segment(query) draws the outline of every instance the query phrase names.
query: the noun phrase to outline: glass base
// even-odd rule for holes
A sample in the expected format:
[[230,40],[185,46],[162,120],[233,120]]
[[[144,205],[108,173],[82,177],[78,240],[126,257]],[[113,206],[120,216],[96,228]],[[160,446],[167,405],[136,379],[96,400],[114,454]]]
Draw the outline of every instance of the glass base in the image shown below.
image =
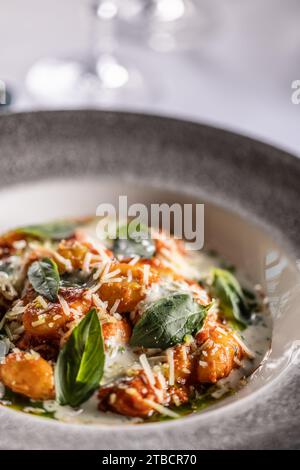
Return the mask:
[[101,55],[93,68],[81,60],[72,60],[48,58],[40,60],[32,66],[27,75],[26,80],[26,88],[30,95],[37,103],[51,107],[75,107],[88,105],[88,106],[100,104],[127,103],[146,97],[149,91],[143,78],[142,74],[133,67],[129,65],[125,65],[114,57],[110,55]]

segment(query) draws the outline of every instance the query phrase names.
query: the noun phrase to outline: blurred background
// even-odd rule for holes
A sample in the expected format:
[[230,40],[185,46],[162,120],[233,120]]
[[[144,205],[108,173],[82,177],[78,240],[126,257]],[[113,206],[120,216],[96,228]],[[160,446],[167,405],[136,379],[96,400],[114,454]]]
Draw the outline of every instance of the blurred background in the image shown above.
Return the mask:
[[300,0],[294,0],[85,0],[0,0],[0,84],[6,87],[6,105],[0,105],[1,112],[46,109],[88,108],[130,110],[180,117],[205,122],[240,132],[279,146],[300,156],[300,105],[292,103],[292,82],[300,78]]

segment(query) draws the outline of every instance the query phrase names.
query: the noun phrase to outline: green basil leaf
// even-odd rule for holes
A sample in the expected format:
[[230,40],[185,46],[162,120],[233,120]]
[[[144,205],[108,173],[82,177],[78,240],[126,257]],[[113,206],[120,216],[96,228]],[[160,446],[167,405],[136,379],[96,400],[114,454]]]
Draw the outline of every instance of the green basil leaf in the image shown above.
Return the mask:
[[143,240],[140,242],[136,242],[132,240],[128,239],[126,240],[116,239],[114,243],[113,251],[116,256],[123,256],[127,258],[131,257],[138,256],[142,258],[148,259],[152,258],[155,252],[155,246],[152,240]]
[[70,238],[74,234],[75,230],[80,224],[80,222],[72,221],[58,221],[50,223],[37,225],[31,225],[23,227],[17,229],[16,232],[29,236],[42,239],[50,239],[55,241],[58,240]]
[[119,256],[130,257],[139,256],[143,258],[149,259],[153,257],[156,249],[154,241],[151,239],[150,234],[148,227],[139,223],[135,226],[130,223],[129,224],[119,227],[116,240],[114,240],[113,249],[114,255]]
[[141,346],[149,348],[158,348],[165,349],[176,344],[181,343],[186,335],[191,334],[195,334],[202,326],[208,310],[210,306],[206,307],[202,306],[195,302],[191,295],[184,293],[177,293],[160,299],[149,306],[145,311],[142,317],[134,327],[132,336],[130,342],[131,346]]
[[63,273],[60,277],[60,283],[61,287],[70,288],[70,287],[83,289],[88,287],[92,287],[93,286],[95,282],[93,278],[94,272],[90,273],[92,274],[87,274],[81,270],[75,270],[77,271]]
[[52,302],[56,302],[60,283],[60,278],[58,270],[56,263],[49,258],[45,258],[38,261],[33,262],[29,268],[28,273],[28,278],[34,289],[37,293],[43,296]]
[[218,268],[214,268],[212,272],[212,295],[218,299],[220,303],[220,307],[226,318],[231,321],[236,321],[243,327],[247,326],[251,318],[251,309],[246,297],[238,281],[234,275],[228,271]]
[[96,310],[92,309],[80,322],[74,329],[69,339],[60,352],[58,358],[55,368],[55,384],[57,399],[61,405],[69,405],[73,407],[77,407],[88,399],[99,386],[103,374],[105,361],[104,344],[100,322]]

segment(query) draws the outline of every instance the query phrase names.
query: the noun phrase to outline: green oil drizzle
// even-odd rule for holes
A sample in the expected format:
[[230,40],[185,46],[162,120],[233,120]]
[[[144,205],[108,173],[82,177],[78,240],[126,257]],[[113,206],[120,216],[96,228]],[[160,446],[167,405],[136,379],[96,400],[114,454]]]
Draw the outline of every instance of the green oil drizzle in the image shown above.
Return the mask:
[[[0,401],[0,405],[2,405],[15,410],[25,412],[26,414],[30,414],[35,416],[39,416],[44,418],[48,418],[55,419],[54,412],[50,412],[45,410],[44,406],[43,401],[36,401],[28,398],[22,395],[16,393],[12,391],[5,387],[5,391],[4,395]],[[38,412],[39,409],[44,411],[42,412]],[[27,412],[26,408],[30,408]]]
[[[236,391],[232,389],[227,390],[220,398],[215,398],[210,394],[217,390],[214,386],[207,388],[207,391],[202,394],[197,396],[197,398],[193,398],[186,403],[179,406],[172,405],[167,408],[171,410],[181,417],[184,417],[193,414],[198,413],[226,398],[233,395]],[[175,419],[170,417],[162,415],[153,414],[151,417],[145,419],[144,422],[162,422],[171,420]]]

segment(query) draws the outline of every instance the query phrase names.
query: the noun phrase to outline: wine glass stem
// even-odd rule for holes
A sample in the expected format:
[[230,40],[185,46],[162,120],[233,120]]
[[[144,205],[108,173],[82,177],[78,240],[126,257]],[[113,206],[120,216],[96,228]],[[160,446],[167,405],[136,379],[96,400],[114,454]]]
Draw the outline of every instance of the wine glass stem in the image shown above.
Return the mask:
[[91,68],[95,70],[96,64],[102,56],[104,57],[108,56],[113,57],[116,49],[117,49],[116,28],[117,2],[113,0],[91,0],[91,6],[89,42],[89,55]]

